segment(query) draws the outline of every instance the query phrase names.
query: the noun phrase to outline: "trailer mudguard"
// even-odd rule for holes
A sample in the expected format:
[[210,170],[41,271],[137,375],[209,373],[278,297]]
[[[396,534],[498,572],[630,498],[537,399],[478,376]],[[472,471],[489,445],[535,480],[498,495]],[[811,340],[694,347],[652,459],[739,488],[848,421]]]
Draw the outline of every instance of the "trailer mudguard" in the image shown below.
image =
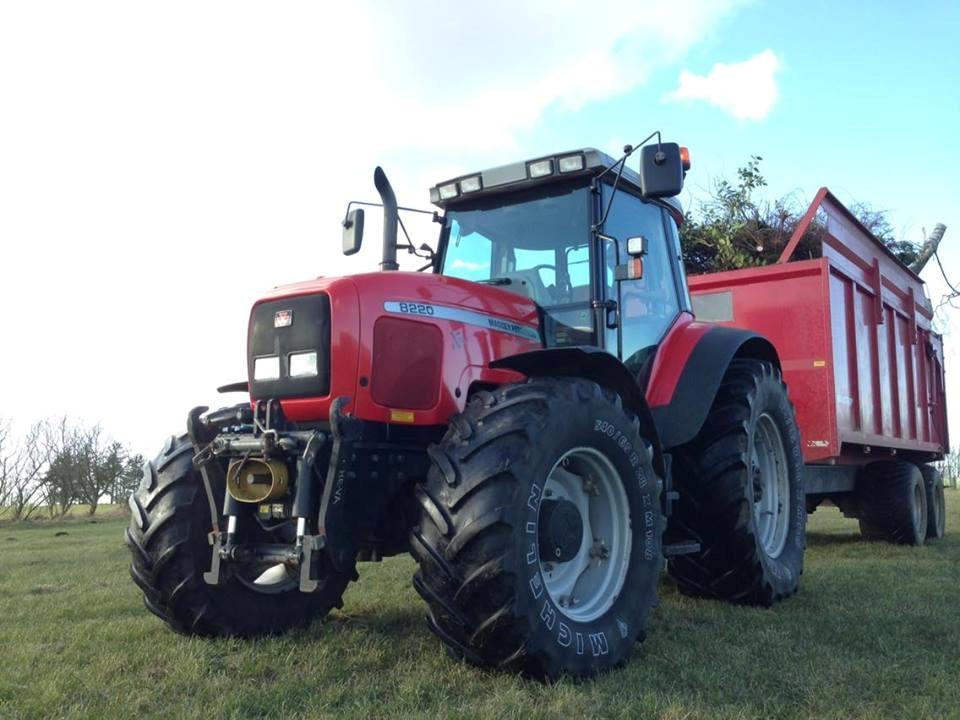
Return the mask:
[[687,320],[676,324],[659,348],[646,390],[646,398],[663,447],[668,450],[690,441],[697,435],[708,414],[730,362],[736,358],[753,358],[770,362],[780,369],[779,357],[772,343],[762,336],[750,331]]
[[658,429],[642,391],[635,377],[623,363],[613,355],[599,348],[591,346],[566,347],[539,349],[500,358],[489,363],[490,368],[513,370],[529,377],[576,377],[589,379],[618,394],[626,407],[637,416],[643,436],[652,443],[654,454],[654,468],[660,477],[665,477],[665,466]]

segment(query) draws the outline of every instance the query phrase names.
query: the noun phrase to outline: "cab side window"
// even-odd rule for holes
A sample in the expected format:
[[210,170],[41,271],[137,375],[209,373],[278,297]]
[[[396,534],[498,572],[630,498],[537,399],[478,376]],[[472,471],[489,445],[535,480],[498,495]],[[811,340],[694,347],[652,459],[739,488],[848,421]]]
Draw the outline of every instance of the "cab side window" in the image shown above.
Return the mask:
[[[633,373],[638,373],[652,354],[681,309],[675,276],[671,263],[676,261],[675,239],[667,235],[666,219],[662,208],[621,191],[617,193],[603,229],[605,234],[617,238],[618,244],[608,243],[606,247],[608,298],[616,300],[620,309],[622,344],[621,359]],[[633,280],[613,281],[612,266],[626,263],[630,260],[626,252],[627,238],[641,235],[647,239],[647,253],[643,258],[643,277]],[[608,348],[616,348],[616,330],[608,332]]]

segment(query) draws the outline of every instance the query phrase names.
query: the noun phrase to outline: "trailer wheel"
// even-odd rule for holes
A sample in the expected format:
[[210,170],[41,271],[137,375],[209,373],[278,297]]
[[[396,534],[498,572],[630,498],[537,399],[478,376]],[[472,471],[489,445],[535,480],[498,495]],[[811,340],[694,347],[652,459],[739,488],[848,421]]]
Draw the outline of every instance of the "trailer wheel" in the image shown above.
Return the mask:
[[432,467],[416,494],[422,507],[421,523],[411,533],[411,549],[420,566],[413,584],[428,605],[427,625],[444,642],[451,656],[485,667],[499,667],[539,677],[590,676],[625,661],[637,640],[643,639],[662,564],[661,541],[663,522],[659,507],[660,482],[652,469],[650,445],[640,437],[638,421],[622,407],[619,397],[588,381],[564,379],[533,379],[474,396],[462,414],[454,418],[441,444],[431,447]]
[[922,545],[927,535],[928,522],[927,491],[921,471],[915,464],[902,461],[883,461],[870,464],[863,468],[856,490],[860,500],[860,530],[865,539],[882,540],[898,544]]
[[926,539],[940,539],[945,535],[946,512],[943,479],[940,471],[931,465],[923,464],[918,466],[925,483],[927,511],[927,524]]
[[675,452],[674,487],[680,492],[670,521],[683,534],[699,539],[701,552],[669,558],[668,569],[683,594],[767,606],[796,593],[803,565],[807,508],[803,485],[800,440],[792,405],[778,370],[771,363],[744,359],[731,362],[706,420],[694,441]]
[[[210,509],[201,477],[192,465],[193,447],[185,437],[171,440],[157,459],[146,464],[140,485],[130,497],[131,523],[124,536],[132,554],[130,574],[143,593],[145,606],[174,630],[182,634],[208,636],[249,636],[279,633],[323,616],[334,606],[341,606],[341,596],[349,580],[346,576],[329,573],[317,591],[307,594],[274,567],[250,577],[239,574],[225,577],[218,586],[207,585],[202,576],[210,567],[212,549],[206,536],[211,527]],[[213,488],[215,498],[222,498],[224,488]]]

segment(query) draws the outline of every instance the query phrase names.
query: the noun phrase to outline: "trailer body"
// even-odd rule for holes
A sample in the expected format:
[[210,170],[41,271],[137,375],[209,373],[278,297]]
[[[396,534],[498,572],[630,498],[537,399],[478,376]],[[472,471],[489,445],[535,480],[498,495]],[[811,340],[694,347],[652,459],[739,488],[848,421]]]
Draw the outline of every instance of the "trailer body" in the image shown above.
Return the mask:
[[[896,457],[918,463],[940,460],[948,448],[942,337],[930,326],[934,314],[919,277],[896,259],[826,188],[821,188],[776,265],[689,277],[689,286],[698,320],[751,329],[768,338],[776,347],[800,427],[804,459],[808,469],[808,492],[852,490],[853,472],[828,472],[830,466],[855,468],[880,459]],[[793,259],[802,234],[816,221],[821,228],[821,257]]]

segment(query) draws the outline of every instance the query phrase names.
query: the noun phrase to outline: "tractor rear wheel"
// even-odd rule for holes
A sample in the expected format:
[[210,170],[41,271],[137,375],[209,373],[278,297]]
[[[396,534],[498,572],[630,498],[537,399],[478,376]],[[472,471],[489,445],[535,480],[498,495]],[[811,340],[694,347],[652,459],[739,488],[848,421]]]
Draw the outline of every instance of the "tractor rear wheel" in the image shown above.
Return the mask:
[[803,485],[800,439],[793,408],[778,370],[768,362],[738,358],[728,368],[706,420],[696,439],[674,453],[673,481],[679,495],[671,519],[682,535],[699,539],[701,552],[669,558],[668,570],[683,594],[768,606],[795,593],[802,573],[807,509]]
[[943,480],[940,471],[931,465],[923,464],[919,468],[925,484],[927,512],[927,524],[926,539],[940,539],[945,535],[946,514]]
[[[145,606],[175,631],[185,634],[207,636],[248,636],[279,633],[325,615],[332,607],[341,605],[341,596],[349,580],[346,576],[329,573],[315,593],[301,593],[297,584],[283,566],[254,569],[253,573],[225,575],[218,586],[207,585],[202,576],[210,567],[213,552],[207,538],[211,527],[210,507],[200,474],[192,465],[193,448],[188,439],[171,439],[156,460],[146,463],[141,483],[130,497],[131,521],[125,537],[132,554],[131,577],[143,592]],[[214,498],[223,498],[224,487],[213,487]],[[263,532],[263,542],[270,542],[270,533]]]
[[649,613],[655,602],[661,558],[662,517],[659,508],[660,482],[653,471],[651,446],[640,437],[638,420],[622,407],[619,397],[588,381],[573,379],[535,379],[474,395],[463,413],[454,418],[441,444],[431,447],[432,467],[416,494],[422,507],[420,524],[412,531],[411,548],[420,566],[413,583],[428,605],[428,626],[443,640],[452,656],[486,667],[500,667],[540,677],[589,676],[625,661],[636,642],[644,637]]
[[920,469],[914,464],[903,461],[882,461],[872,463],[864,467],[858,480],[857,491],[860,501],[860,527],[863,537],[873,540],[882,540],[897,544],[922,545],[927,537],[927,493]]

